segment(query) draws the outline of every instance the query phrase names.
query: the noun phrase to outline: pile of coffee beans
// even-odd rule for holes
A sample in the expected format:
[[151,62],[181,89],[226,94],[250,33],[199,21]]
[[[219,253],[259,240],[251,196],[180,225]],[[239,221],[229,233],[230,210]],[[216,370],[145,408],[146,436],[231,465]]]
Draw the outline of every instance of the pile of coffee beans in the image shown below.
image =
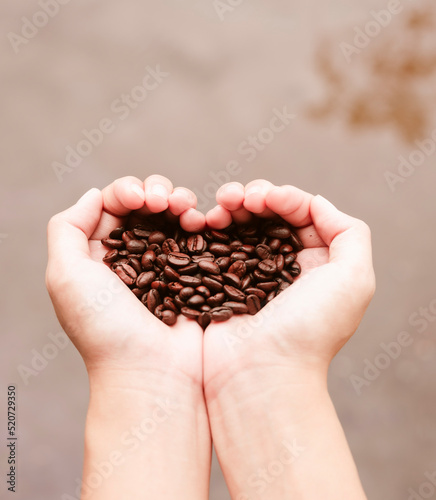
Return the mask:
[[110,249],[103,259],[119,277],[154,315],[168,325],[176,324],[178,314],[197,320],[203,329],[212,321],[226,321],[235,314],[255,314],[278,294],[290,286],[301,271],[300,264],[296,261],[297,253],[304,248],[293,227],[284,221],[266,221],[260,218],[250,225],[242,226],[232,225],[222,231],[208,230],[200,234],[185,233],[178,225],[169,223],[158,216],[153,216],[130,229],[122,227],[113,230],[108,237],[102,240],[102,244]]

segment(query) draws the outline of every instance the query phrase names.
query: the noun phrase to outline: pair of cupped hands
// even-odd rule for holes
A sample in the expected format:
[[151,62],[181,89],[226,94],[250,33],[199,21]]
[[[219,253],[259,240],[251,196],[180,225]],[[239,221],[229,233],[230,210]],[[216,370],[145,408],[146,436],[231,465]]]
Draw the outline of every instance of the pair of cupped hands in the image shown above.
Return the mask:
[[[365,223],[342,212],[321,196],[314,196],[290,185],[276,186],[265,180],[255,180],[245,185],[234,182],[222,186],[216,193],[217,205],[205,215],[196,210],[196,195],[184,187],[174,187],[169,179],[153,174],[144,181],[134,177],[122,177],[102,190],[91,189],[73,206],[51,218],[48,229],[49,260],[47,270],[47,286],[61,325],[82,356],[91,379],[97,380],[96,384],[141,391],[150,382],[168,391],[173,386],[179,400],[184,391],[202,400],[210,418],[215,410],[220,412],[220,421],[227,410],[220,398],[223,393],[230,404],[237,404],[277,384],[289,382],[303,386],[313,380],[326,384],[328,367],[332,359],[355,331],[373,295],[375,279],[372,266],[370,232]],[[197,323],[180,315],[175,325],[169,327],[155,317],[101,260],[107,250],[99,241],[133,215],[144,216],[165,211],[170,220],[178,219],[182,228],[189,232],[200,232],[206,228],[223,229],[231,223],[248,223],[254,215],[267,218],[279,216],[296,228],[305,248],[297,256],[303,272],[296,282],[254,316],[238,315],[223,323],[211,323],[204,332]],[[234,387],[237,395],[229,397]]]

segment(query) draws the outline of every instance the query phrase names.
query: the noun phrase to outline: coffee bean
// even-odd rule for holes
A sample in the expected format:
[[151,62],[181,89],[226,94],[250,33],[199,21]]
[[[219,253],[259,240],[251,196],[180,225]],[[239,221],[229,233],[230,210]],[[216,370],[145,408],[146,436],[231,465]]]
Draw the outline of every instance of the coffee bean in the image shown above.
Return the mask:
[[297,256],[297,254],[293,252],[292,253],[286,254],[284,258],[285,260],[285,267],[287,267],[291,265],[295,260]]
[[173,268],[167,265],[167,266],[164,267],[164,274],[167,279],[173,282],[179,280],[180,276]]
[[271,249],[273,253],[274,252],[278,251],[283,241],[277,238],[275,238],[273,239],[268,240],[268,245]]
[[289,238],[291,236],[292,232],[289,226],[282,224],[272,224],[274,225],[267,226],[265,229],[265,233],[269,236],[274,238],[283,239]]
[[276,281],[272,281],[270,282],[258,283],[257,287],[262,290],[268,293],[278,287],[278,283]]
[[165,282],[161,281],[153,281],[150,288],[158,290],[161,295],[166,295],[166,294],[168,290],[168,286]]
[[197,319],[201,314],[201,312],[197,310],[187,307],[182,307],[181,312],[182,314],[190,319]]
[[124,249],[125,250],[119,250],[118,252],[120,256],[125,257],[129,255],[129,251]]
[[245,276],[244,277],[241,282],[240,287],[240,289],[244,291],[252,284],[253,280],[253,276],[250,274]]
[[157,306],[156,307],[154,310],[154,314],[158,319],[162,320],[163,316],[163,305],[161,304]]
[[201,285],[197,287],[196,288],[196,292],[198,293],[207,299],[208,298],[211,296],[211,292],[210,291],[206,286],[202,285]]
[[230,256],[232,262],[239,261],[244,261],[248,260],[249,256],[244,252],[233,252]]
[[187,240],[187,248],[189,252],[194,253],[199,253],[203,251],[204,241],[203,237],[199,234],[198,234],[190,236]]
[[254,315],[258,312],[260,311],[261,307],[260,298],[256,295],[252,294],[247,297],[246,302],[247,307],[248,311],[249,314]]
[[266,259],[259,262],[258,267],[263,274],[270,275],[275,274],[277,271],[277,267],[276,262],[270,259]]
[[179,310],[180,310],[184,307],[186,307],[186,302],[181,299],[179,295],[176,295],[174,298],[174,303],[178,309]]
[[231,264],[232,262],[229,256],[222,256],[222,257],[218,257],[215,262],[218,265],[221,272],[226,272]]
[[146,250],[147,246],[143,241],[139,240],[131,240],[126,243],[126,248],[129,252],[133,253],[137,253],[141,254]]
[[223,307],[221,306],[210,310],[210,315],[212,320],[218,322],[226,321],[232,317],[233,315],[233,311],[232,309],[228,307]]
[[170,238],[167,238],[162,244],[162,252],[167,255],[171,253],[180,253],[180,249],[179,246],[175,240]]
[[138,297],[139,299],[143,296],[146,291],[145,289],[136,288],[132,288],[134,289],[131,289],[134,295]]
[[211,316],[209,312],[203,312],[198,316],[197,320],[198,324],[204,329],[210,324],[211,320]]
[[123,249],[125,248],[125,244],[123,240],[113,239],[109,238],[105,238],[101,240],[101,243],[105,246],[109,248],[116,249]]
[[293,276],[288,271],[284,270],[280,273],[280,275],[281,277],[288,282],[292,284],[294,280]]
[[266,301],[267,303],[274,299],[276,295],[277,291],[275,290],[273,290],[267,294]]
[[223,306],[231,308],[233,310],[234,314],[244,314],[248,312],[248,307],[245,303],[232,301],[228,301],[223,303]]
[[199,310],[203,312],[208,312],[213,308],[207,304],[202,304],[204,305],[200,306]]
[[156,276],[156,273],[152,271],[147,271],[149,272],[144,272],[139,275],[136,281],[137,287],[140,288],[146,288],[146,287],[151,285],[151,283],[155,280]]
[[293,247],[289,244],[284,244],[279,248],[279,252],[282,254],[284,254],[291,253],[293,251]]
[[228,272],[229,273],[234,274],[240,279],[245,275],[247,271],[247,267],[245,262],[241,260],[240,260],[233,262],[233,264],[229,267]]
[[239,228],[239,235],[242,237],[252,237],[256,236],[257,232],[257,226],[255,225],[251,225],[247,226]]
[[230,273],[223,273],[222,275],[226,283],[235,287],[238,288],[240,287],[240,279],[236,274]]
[[198,270],[198,264],[194,263],[191,263],[186,266],[179,268],[178,271],[181,275],[191,275],[195,274]]
[[286,289],[291,286],[292,282],[282,281],[284,282],[280,283],[278,288],[277,289],[277,295]]
[[177,282],[170,282],[168,285],[168,289],[171,294],[176,295],[183,289],[183,285]]
[[159,231],[154,231],[149,235],[148,240],[149,244],[156,244],[161,245],[167,238],[167,237],[163,232]]
[[180,298],[184,301],[186,301],[190,298],[195,294],[195,289],[192,287],[184,287],[179,293]]
[[255,247],[255,252],[258,257],[263,260],[265,259],[269,259],[271,257],[272,253],[271,248],[268,246],[264,244],[260,244]]
[[163,310],[162,313],[162,320],[166,325],[171,326],[175,324],[177,320],[177,316],[175,312],[171,310]]
[[129,286],[134,284],[136,280],[137,276],[137,274],[135,270],[129,265],[125,263],[122,264],[117,266],[116,265],[115,271],[116,273],[119,277],[125,284]]
[[134,235],[138,238],[141,239],[148,239],[148,238],[152,232],[146,229],[142,229],[141,227],[135,227],[133,230]]
[[148,246],[148,250],[154,252],[156,256],[160,255],[162,253],[162,249],[161,249],[160,245],[156,244],[152,244]]
[[248,254],[250,255],[255,254],[255,248],[257,248],[253,245],[243,244],[237,250]]
[[125,229],[124,227],[118,227],[120,228],[116,228],[110,232],[109,237],[109,239],[113,239],[120,240],[122,239],[122,234],[124,233]]
[[291,267],[288,268],[288,271],[294,278],[300,275],[301,273],[301,268],[300,264],[296,261],[292,263]]
[[202,283],[212,292],[219,292],[223,289],[223,285],[220,282],[213,278],[206,276],[205,275],[202,279]]
[[106,263],[112,263],[119,259],[119,253],[117,249],[112,249],[107,252],[103,258],[103,261]]
[[205,260],[214,262],[213,261],[215,260],[215,256],[209,252],[205,252],[199,255],[192,255],[191,258],[193,262],[198,263],[201,261]]
[[152,289],[148,292],[147,297],[147,308],[148,308],[150,312],[154,313],[155,308],[161,303],[160,295],[158,291],[154,289]]
[[289,238],[289,242],[291,246],[292,245],[294,253],[295,252],[300,252],[304,247],[301,241],[301,240],[295,232],[292,232],[292,233]]
[[187,301],[188,306],[193,307],[198,307],[205,304],[206,300],[202,295],[196,294],[189,298]]
[[169,297],[165,297],[163,301],[163,305],[165,309],[170,310],[171,310],[177,313],[178,311],[173,299]]
[[191,259],[188,255],[180,252],[171,252],[168,256],[168,262],[173,266],[178,267],[182,267],[186,266],[190,263]]
[[182,285],[188,287],[194,287],[194,288],[201,285],[203,281],[199,278],[193,276],[185,275],[181,275],[179,280]]
[[137,239],[136,238],[136,237],[132,231],[125,231],[122,236],[122,240],[126,243],[129,241]]
[[135,270],[138,275],[142,273],[142,268],[140,260],[137,259],[139,258],[134,257],[130,257],[128,260],[128,264]]
[[220,274],[220,268],[217,263],[213,262],[211,262],[208,260],[203,260],[199,262],[198,263],[198,267],[204,271],[209,274],[216,274],[216,275]]
[[210,233],[212,237],[213,241],[224,243],[228,243],[230,239],[229,235],[223,232],[212,230]]
[[[237,251],[239,251],[240,247],[244,245],[242,241],[238,240],[234,240],[230,243],[230,247],[232,251],[232,252]],[[241,251],[243,251],[242,249]]]
[[257,266],[260,261],[260,259],[256,258],[252,258],[254,259],[249,259],[245,261],[246,269],[248,273],[253,271]]
[[211,253],[217,256],[228,256],[231,254],[231,250],[230,246],[223,243],[213,243],[209,245],[209,249]]
[[168,257],[166,254],[162,253],[156,257],[155,266],[156,266],[161,270],[163,270],[167,264],[168,262]]
[[285,261],[284,256],[281,254],[277,254],[275,257],[275,261],[277,268],[277,272],[279,272],[279,273],[284,269]]
[[247,295],[256,295],[260,300],[261,301],[265,300],[266,296],[266,293],[262,290],[258,288],[251,287],[244,290]]
[[233,301],[244,302],[245,300],[245,293],[230,285],[224,285],[224,291],[227,296]]

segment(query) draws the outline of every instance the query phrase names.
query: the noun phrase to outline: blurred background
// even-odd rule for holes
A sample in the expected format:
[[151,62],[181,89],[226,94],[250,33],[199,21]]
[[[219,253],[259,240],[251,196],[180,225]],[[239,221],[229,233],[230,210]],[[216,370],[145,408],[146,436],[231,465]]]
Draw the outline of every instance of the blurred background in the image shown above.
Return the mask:
[[[62,346],[54,356],[46,347],[60,330],[45,288],[46,224],[51,215],[68,207],[90,187],[102,188],[119,176],[132,175],[144,178],[155,172],[196,191],[202,211],[212,207],[217,186],[232,179],[243,183],[263,177],[276,184],[290,183],[329,199],[341,209],[364,220],[372,227],[378,291],[356,335],[335,359],[330,371],[330,390],[370,500],[436,498],[436,488],[425,476],[436,471],[436,343],[435,232],[436,84],[436,13],[433,1],[332,0],[328,2],[283,0],[173,0],[153,1],[75,0],[25,0],[0,3],[1,117],[0,257],[2,278],[1,314],[3,347],[0,352],[2,379],[1,436],[6,436],[6,386],[15,383],[18,397],[18,498],[38,500],[61,499],[63,494],[74,496],[82,464],[84,422],[88,399],[87,379],[83,363],[72,345]],[[229,497],[218,466],[214,461],[210,499],[225,500]],[[283,125],[281,132],[270,129],[272,117],[280,115]],[[5,438],[1,438],[2,475],[6,473]],[[408,344],[397,349],[390,344],[406,337]],[[1,498],[6,493],[3,475]]]

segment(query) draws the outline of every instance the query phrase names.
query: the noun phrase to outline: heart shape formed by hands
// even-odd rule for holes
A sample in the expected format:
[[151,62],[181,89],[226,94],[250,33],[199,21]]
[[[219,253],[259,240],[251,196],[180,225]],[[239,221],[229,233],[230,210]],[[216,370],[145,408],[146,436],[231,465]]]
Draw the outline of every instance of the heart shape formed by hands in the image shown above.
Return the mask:
[[278,294],[290,286],[301,271],[296,254],[303,249],[303,245],[292,226],[283,220],[266,220],[258,218],[248,225],[239,226],[234,223],[221,231],[209,230],[196,234],[185,232],[177,223],[168,221],[160,214],[155,214],[131,228],[121,227],[113,230],[108,237],[102,240],[102,244],[110,249],[103,259],[120,278],[155,316],[170,326],[176,323],[178,313],[195,320],[205,329],[211,321],[226,321],[235,314],[255,314]]

